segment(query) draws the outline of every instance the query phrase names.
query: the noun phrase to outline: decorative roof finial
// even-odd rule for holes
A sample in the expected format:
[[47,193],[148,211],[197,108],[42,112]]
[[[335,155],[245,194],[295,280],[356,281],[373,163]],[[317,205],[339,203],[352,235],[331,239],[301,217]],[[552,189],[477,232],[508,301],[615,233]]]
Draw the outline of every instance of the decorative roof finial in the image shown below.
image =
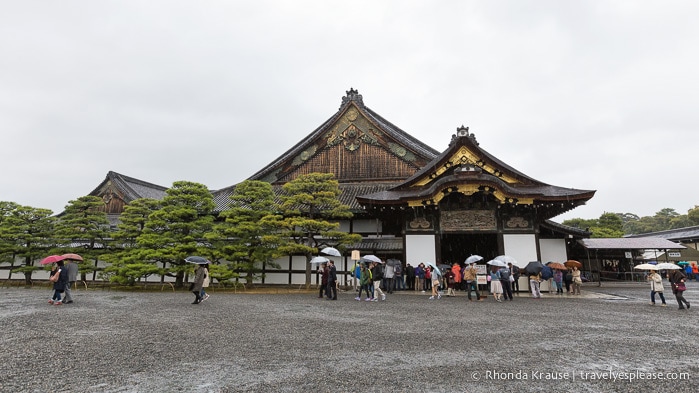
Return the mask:
[[477,146],[478,144],[477,140],[476,142],[475,134],[469,132],[469,127],[465,127],[463,124],[462,126],[458,127],[456,131],[457,131],[456,134],[452,135],[452,142],[458,138],[465,137],[470,138]]
[[342,98],[342,103],[341,107],[345,105],[349,102],[351,101],[355,102],[358,106],[362,107],[364,106],[363,101],[362,95],[360,95],[356,89],[350,88],[350,90],[346,91],[346,96]]

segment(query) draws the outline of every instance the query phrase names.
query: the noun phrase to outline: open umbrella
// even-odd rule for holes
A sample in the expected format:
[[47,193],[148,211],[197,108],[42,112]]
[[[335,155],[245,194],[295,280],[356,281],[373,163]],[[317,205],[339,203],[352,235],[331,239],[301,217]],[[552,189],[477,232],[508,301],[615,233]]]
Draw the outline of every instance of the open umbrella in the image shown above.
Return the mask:
[[401,265],[401,261],[396,259],[389,259],[386,261],[386,265],[392,266]]
[[83,261],[83,259],[80,255],[72,253],[67,253],[69,254],[63,254],[62,257],[65,261],[66,260]]
[[331,247],[324,247],[320,252],[327,255],[340,257],[342,255],[338,249]]
[[466,264],[470,264],[474,262],[478,262],[483,260],[484,259],[482,256],[478,255],[470,255],[465,261]]
[[209,260],[203,257],[199,256],[190,256],[186,258],[185,257],[185,262],[189,263],[198,264],[209,264],[210,262]]
[[441,273],[437,265],[433,262],[423,262],[427,265],[432,267],[433,271],[436,270],[440,275]]
[[45,265],[57,262],[62,260],[65,258],[62,256],[56,255],[52,255],[43,259],[40,263],[41,265]]
[[495,259],[492,260],[486,263],[489,265],[500,267],[507,267],[507,263],[506,263],[503,261]]
[[557,262],[550,262],[546,264],[546,265],[552,269],[563,270],[567,270],[567,267],[561,263]]
[[640,264],[636,266],[634,266],[634,269],[643,270],[657,270],[659,269],[657,265],[650,264],[648,263],[643,263],[645,264]]
[[361,258],[366,261],[373,262],[382,263],[381,259],[377,257],[374,255],[366,255]]
[[313,258],[312,258],[310,262],[312,264],[325,263],[329,262],[329,259],[323,256],[317,256]]
[[529,275],[536,275],[540,273],[544,266],[540,261],[532,261],[527,264],[524,269],[525,273]]
[[503,262],[506,264],[512,263],[513,264],[517,264],[517,263],[516,259],[510,256],[506,255],[500,255],[496,257],[493,259],[498,260]]
[[681,261],[677,263],[680,266],[684,266],[689,264],[689,263],[685,261]]
[[655,266],[657,270],[670,270],[681,269],[681,267],[675,264],[671,263],[660,263]]
[[578,269],[582,268],[582,263],[578,261],[574,260],[569,260],[564,263],[565,266],[570,268],[575,267],[579,268]]

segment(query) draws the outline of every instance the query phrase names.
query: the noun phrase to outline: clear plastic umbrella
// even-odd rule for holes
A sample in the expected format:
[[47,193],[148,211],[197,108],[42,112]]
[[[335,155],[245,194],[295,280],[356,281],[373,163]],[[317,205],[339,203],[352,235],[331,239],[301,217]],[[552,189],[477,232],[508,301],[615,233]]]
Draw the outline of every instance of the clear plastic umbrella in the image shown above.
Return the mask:
[[340,251],[335,248],[331,247],[324,247],[320,252],[327,255],[340,257],[341,255]]
[[465,261],[466,264],[470,264],[474,262],[478,262],[483,260],[484,259],[482,256],[478,255],[470,255]]

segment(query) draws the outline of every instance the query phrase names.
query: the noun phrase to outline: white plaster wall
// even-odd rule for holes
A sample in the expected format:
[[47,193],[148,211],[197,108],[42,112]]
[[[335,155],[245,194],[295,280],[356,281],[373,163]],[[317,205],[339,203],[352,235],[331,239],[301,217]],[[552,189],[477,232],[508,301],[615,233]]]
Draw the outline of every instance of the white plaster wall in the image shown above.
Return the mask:
[[406,249],[406,263],[410,263],[412,266],[416,266],[420,263],[429,261],[430,262],[436,262],[436,241],[435,236],[430,234],[430,235],[405,235]]

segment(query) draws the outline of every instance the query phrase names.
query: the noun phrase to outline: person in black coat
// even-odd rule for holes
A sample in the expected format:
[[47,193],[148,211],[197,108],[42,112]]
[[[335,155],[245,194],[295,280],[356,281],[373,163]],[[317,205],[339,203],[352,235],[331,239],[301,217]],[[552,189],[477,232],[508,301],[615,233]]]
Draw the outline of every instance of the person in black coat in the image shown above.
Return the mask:
[[680,310],[684,310],[686,304],[686,308],[689,309],[691,304],[684,298],[683,293],[686,289],[685,283],[687,279],[686,274],[680,269],[676,269],[678,270],[674,270],[670,273],[668,278],[671,284],[672,290],[675,296]]
[[62,305],[61,297],[65,289],[68,284],[68,270],[64,266],[64,261],[58,261],[55,268],[51,271],[50,275],[50,279],[53,283],[53,287],[54,293],[52,297],[47,303],[51,304],[58,306]]
[[326,295],[328,300],[337,300],[337,286],[336,288],[337,278],[336,268],[334,265],[334,261],[331,260],[328,262],[327,273]]

